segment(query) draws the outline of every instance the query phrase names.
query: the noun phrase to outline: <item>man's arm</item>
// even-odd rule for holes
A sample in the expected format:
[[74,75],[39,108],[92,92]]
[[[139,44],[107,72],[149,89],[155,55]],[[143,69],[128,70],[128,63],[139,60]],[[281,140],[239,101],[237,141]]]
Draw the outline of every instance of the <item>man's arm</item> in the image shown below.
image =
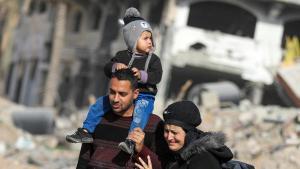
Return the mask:
[[137,159],[140,157],[145,161],[147,160],[147,156],[149,155],[151,159],[153,168],[157,169],[161,169],[161,165],[157,155],[153,152],[147,147],[144,144],[145,134],[141,128],[136,128],[131,132],[129,133],[128,138],[134,141],[135,143],[135,148],[134,161],[136,162],[140,161]]
[[158,116],[154,115],[154,117],[150,118],[148,123],[149,123],[155,127],[152,130],[151,135],[150,133],[145,137],[149,137],[147,139],[148,144],[142,146],[141,151],[138,151],[138,152],[135,157],[136,161],[139,162],[138,157],[141,157],[143,161],[147,161],[147,156],[149,155],[151,159],[153,168],[165,168],[169,155],[168,147],[163,137],[163,122]]

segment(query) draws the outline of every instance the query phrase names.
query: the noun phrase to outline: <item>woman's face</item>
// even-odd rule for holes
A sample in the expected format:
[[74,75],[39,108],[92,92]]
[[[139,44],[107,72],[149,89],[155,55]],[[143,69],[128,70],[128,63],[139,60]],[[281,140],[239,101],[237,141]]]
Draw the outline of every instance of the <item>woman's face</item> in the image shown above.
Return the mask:
[[166,143],[167,141],[168,146],[171,151],[177,151],[181,149],[184,145],[186,133],[185,132],[181,127],[175,125],[165,124],[164,129],[164,136]]

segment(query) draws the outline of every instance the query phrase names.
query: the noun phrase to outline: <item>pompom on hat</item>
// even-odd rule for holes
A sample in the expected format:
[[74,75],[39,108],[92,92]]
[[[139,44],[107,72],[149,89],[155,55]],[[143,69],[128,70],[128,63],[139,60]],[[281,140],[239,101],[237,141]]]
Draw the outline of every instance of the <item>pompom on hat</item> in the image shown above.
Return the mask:
[[163,113],[163,117],[165,122],[165,124],[170,124],[178,126],[188,131],[191,130],[195,130],[197,126],[198,126],[201,124],[202,120],[200,114],[200,112],[198,108],[193,102],[189,101],[181,101],[173,103],[167,107]]
[[136,45],[139,38],[144,31],[149,31],[152,35],[152,43],[154,47],[154,45],[153,34],[152,29],[149,23],[146,21],[140,16],[140,12],[135,8],[133,7],[131,7],[126,10],[123,20],[124,22],[123,30],[123,34],[125,42],[129,50],[133,51],[132,52],[136,51]]

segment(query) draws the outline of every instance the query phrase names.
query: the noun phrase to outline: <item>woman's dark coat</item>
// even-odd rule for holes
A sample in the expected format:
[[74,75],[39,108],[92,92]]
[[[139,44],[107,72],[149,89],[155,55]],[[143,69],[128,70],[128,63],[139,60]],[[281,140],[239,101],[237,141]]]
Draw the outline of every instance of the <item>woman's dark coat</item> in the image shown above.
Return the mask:
[[187,145],[179,151],[174,153],[171,155],[166,167],[168,169],[221,169],[220,164],[229,160],[232,159],[233,155],[229,148],[224,145],[225,137],[223,133],[203,133],[203,132],[196,137],[194,133],[192,137],[187,133],[186,139]]

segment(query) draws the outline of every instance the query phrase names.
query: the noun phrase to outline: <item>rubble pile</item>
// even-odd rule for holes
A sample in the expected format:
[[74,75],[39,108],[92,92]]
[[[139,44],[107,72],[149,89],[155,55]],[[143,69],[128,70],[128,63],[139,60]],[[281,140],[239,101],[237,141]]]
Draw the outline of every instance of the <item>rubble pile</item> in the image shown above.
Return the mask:
[[[252,164],[258,169],[267,169],[271,168],[276,169],[296,169],[300,168],[300,163],[299,159],[300,155],[300,109],[294,108],[285,108],[277,106],[268,106],[254,105],[245,100],[241,102],[239,106],[228,106],[224,108],[205,109],[204,107],[200,107],[203,121],[200,127],[205,131],[223,131],[227,137],[227,144],[232,150],[236,159]],[[0,114],[0,168],[31,169],[43,168],[46,169],[71,169],[75,168],[80,148],[80,144],[70,144],[65,142],[65,135],[70,133],[80,126],[87,113],[75,113],[68,117],[55,117],[56,128],[54,134],[38,135],[33,135],[18,128],[13,125],[11,117],[11,111],[26,109],[24,107],[14,104],[0,98],[0,105],[1,109]]]
[[33,135],[14,126],[12,118],[12,112],[19,111],[27,108],[10,102],[0,97],[0,105],[1,109],[0,114],[0,168],[28,169],[71,169],[75,168],[77,162],[78,154],[80,149],[80,145],[71,145],[66,143],[64,139],[65,135],[65,130],[61,130],[59,129],[52,134],[40,135]]
[[223,131],[227,136],[227,144],[233,151],[236,159],[244,161],[254,165],[257,169],[267,169],[271,168],[276,169],[283,169],[287,168],[292,169],[296,169],[300,168],[300,164],[299,160],[300,154],[300,109],[292,108],[284,108],[276,106],[267,106],[251,105],[248,101],[244,101],[238,107],[234,107],[208,111],[203,110],[203,119],[202,129],[208,131]]

